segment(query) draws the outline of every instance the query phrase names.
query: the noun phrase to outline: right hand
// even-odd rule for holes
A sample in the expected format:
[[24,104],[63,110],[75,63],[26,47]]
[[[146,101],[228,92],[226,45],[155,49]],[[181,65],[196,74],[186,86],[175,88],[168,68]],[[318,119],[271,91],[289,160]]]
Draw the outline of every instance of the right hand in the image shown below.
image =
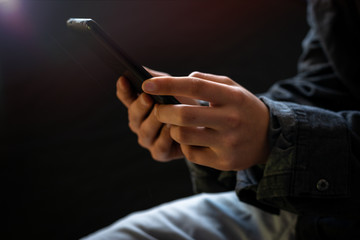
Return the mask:
[[[170,128],[166,125],[158,121],[154,114],[153,108],[154,102],[152,98],[146,93],[142,93],[139,95],[132,89],[128,81],[125,77],[121,76],[117,82],[117,92],[116,92],[118,99],[128,108],[129,128],[138,136],[138,143],[143,147],[149,150],[152,156],[155,160],[164,162],[184,157],[179,145],[170,136]],[[147,69],[153,77],[169,75],[168,74],[148,69]]]

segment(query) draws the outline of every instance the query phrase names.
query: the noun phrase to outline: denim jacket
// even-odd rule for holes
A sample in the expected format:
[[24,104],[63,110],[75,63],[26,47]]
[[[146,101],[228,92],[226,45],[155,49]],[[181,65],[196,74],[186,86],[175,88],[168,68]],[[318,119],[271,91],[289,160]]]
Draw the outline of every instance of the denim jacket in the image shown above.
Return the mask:
[[246,170],[237,172],[222,172],[188,163],[196,191],[214,191],[229,190],[234,187],[241,200],[271,212],[277,212],[280,208],[301,215],[308,215],[359,218],[360,208],[360,183],[360,0],[308,0],[308,22],[311,28],[303,42],[303,52],[298,63],[298,74],[293,78],[281,81],[272,86],[266,93],[259,95],[260,99],[266,104],[270,111],[269,140],[271,144],[271,151],[266,165],[256,166]]

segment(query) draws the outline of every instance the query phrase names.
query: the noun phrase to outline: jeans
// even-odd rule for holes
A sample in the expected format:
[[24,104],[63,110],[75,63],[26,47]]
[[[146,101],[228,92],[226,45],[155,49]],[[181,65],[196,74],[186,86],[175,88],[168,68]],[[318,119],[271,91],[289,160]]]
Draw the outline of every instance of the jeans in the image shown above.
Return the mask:
[[297,219],[296,215],[285,211],[281,211],[280,215],[270,214],[250,205],[240,202],[234,192],[225,192],[227,193],[205,194],[201,194],[167,203],[151,209],[134,213],[122,219],[107,227],[82,239],[85,240],[98,240],[102,239],[111,240],[119,239],[124,240],[151,240],[158,239],[179,240],[200,239],[209,240],[218,240],[247,239],[252,240],[263,239],[290,240],[295,238],[295,227]]

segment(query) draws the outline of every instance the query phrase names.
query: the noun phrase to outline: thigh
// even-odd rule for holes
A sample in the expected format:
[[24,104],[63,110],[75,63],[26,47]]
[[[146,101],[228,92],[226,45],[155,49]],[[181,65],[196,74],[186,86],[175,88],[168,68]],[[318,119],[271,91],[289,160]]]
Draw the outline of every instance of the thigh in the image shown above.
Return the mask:
[[293,238],[296,220],[296,216],[290,213],[283,212],[279,215],[275,215],[267,213],[259,209],[239,201],[234,191],[225,193],[211,194],[201,194],[164,204],[149,210],[134,213],[116,222],[112,225],[93,234],[84,239],[90,240],[107,239],[111,240],[119,239],[123,240],[132,239],[142,240],[159,239],[183,240],[187,239],[206,240],[250,239],[252,240],[261,239],[266,239],[287,240]]

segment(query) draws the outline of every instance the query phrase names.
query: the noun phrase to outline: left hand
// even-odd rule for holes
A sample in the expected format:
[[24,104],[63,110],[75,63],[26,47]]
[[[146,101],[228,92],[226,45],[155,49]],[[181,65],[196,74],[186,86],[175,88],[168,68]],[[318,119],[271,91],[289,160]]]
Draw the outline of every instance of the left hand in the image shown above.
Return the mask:
[[257,164],[266,162],[269,152],[269,147],[267,136],[269,121],[269,111],[265,104],[254,95],[228,77],[195,72],[187,77],[178,77],[164,76],[152,78],[144,82],[143,89],[145,93],[160,95],[170,95],[207,101],[210,106],[189,105],[185,104],[171,105],[156,104],[154,111],[158,121],[170,125],[170,136],[179,144],[184,155],[192,162],[224,171],[245,169]]

